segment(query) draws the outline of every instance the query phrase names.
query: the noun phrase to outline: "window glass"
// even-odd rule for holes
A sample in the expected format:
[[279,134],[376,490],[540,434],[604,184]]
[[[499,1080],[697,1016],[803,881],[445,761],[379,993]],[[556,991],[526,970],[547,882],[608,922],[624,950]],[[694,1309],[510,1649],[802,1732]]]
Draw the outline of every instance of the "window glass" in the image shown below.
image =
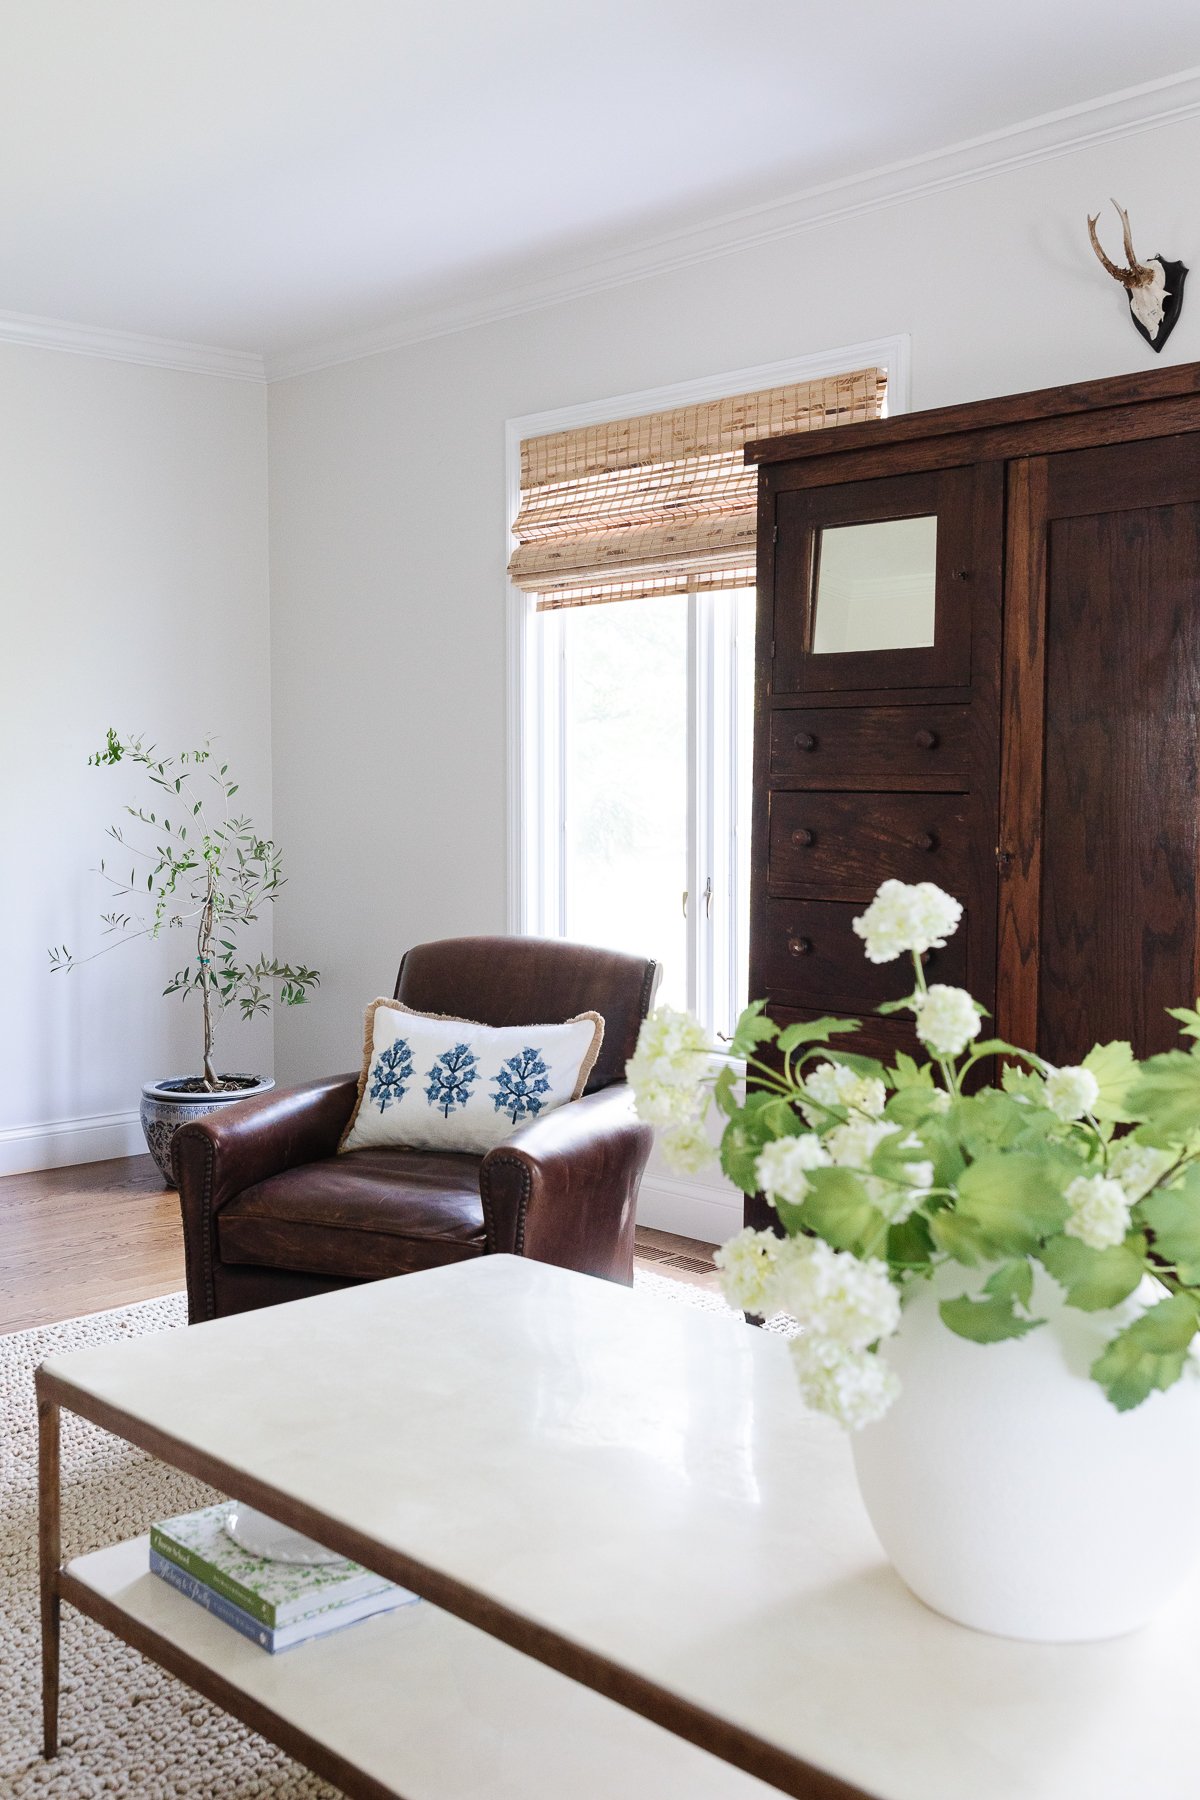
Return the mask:
[[664,968],[659,1000],[681,1007],[687,1002],[686,931],[683,897],[687,884],[688,758],[688,601],[672,595],[570,609],[562,615],[566,680],[563,731],[563,882],[566,937],[656,958]]

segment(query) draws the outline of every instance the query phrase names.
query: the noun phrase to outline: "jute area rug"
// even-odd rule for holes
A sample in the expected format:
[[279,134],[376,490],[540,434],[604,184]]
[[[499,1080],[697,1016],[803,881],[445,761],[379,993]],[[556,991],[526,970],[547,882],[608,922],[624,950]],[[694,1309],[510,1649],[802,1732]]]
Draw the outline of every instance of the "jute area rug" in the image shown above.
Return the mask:
[[[336,1791],[68,1606],[63,1608],[60,1754],[48,1764],[40,1756],[40,1647],[37,1576],[37,1435],[32,1370],[51,1354],[184,1326],[187,1317],[182,1294],[158,1300],[0,1337],[0,1798],[54,1797],[58,1800],[89,1800],[93,1796],[136,1795],[141,1800],[210,1800],[216,1796],[253,1800],[333,1800]],[[62,1414],[63,1543],[70,1556],[139,1534],[153,1520],[204,1505],[215,1497],[206,1487],[68,1413]],[[718,1295],[639,1269],[637,1287],[702,1310],[727,1311]]]

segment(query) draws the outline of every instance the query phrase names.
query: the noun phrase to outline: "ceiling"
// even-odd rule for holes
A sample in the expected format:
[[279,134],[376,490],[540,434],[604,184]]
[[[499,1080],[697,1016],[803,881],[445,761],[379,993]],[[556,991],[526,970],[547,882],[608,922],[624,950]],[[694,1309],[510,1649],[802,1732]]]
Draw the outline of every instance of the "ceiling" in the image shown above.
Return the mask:
[[1200,65],[1200,9],[1194,0],[1159,0],[1144,9],[1109,0],[840,0],[758,0],[742,9],[720,0],[301,0],[7,0],[0,65],[0,311],[279,356],[325,340],[378,330],[413,310],[462,305],[758,206]]

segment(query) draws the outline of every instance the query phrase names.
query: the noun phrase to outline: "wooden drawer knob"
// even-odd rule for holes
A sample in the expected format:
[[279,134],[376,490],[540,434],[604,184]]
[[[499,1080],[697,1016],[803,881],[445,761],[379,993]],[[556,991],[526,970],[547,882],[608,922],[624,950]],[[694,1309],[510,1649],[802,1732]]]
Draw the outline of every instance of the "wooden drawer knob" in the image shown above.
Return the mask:
[[810,847],[815,841],[815,834],[810,828],[798,828],[791,833],[791,842],[797,847]]
[[802,731],[796,734],[794,740],[795,747],[801,751],[810,752],[815,750],[818,746],[818,738],[811,732]]
[[938,836],[933,832],[927,831],[918,835],[914,840],[914,844],[917,849],[926,852],[933,852],[938,846]]
[[787,948],[790,955],[797,957],[811,954],[813,947],[811,939],[795,934],[789,934],[787,941]]
[[915,733],[914,742],[920,749],[931,750],[937,748],[939,741],[938,733],[929,728],[921,728]]

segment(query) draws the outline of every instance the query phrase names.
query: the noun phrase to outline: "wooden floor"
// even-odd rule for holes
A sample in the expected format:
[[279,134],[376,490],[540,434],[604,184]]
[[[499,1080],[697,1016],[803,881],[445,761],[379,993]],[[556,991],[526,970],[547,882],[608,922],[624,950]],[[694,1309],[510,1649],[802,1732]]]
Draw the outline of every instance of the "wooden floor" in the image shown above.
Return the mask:
[[[166,1189],[149,1155],[0,1178],[0,1333],[25,1329],[179,1291],[185,1284],[178,1197]],[[715,1287],[710,1246],[657,1231],[638,1229],[635,1257],[638,1264],[660,1275]]]

